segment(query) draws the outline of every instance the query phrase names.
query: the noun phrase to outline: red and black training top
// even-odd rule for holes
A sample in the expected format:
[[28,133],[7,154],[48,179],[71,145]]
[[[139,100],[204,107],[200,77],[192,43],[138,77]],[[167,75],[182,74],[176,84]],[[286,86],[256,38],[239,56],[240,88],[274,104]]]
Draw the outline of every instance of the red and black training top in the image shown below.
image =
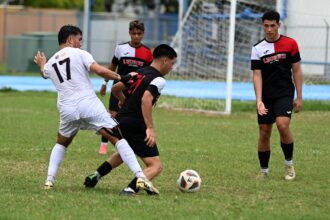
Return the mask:
[[262,100],[271,99],[285,96],[289,96],[294,97],[294,85],[292,79],[292,64],[300,61],[301,59],[297,42],[293,39],[286,36],[281,35],[277,41],[273,42],[268,42],[265,38],[256,44],[252,47],[251,60],[251,70],[261,70],[262,76]]

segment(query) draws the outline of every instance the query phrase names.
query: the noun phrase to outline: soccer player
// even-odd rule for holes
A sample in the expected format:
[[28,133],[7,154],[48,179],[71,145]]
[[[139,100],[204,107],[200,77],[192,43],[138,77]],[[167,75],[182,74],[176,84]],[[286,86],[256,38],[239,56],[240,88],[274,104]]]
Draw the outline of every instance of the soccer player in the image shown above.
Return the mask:
[[96,63],[91,54],[81,49],[82,33],[78,27],[70,25],[65,25],[60,30],[58,34],[58,39],[60,50],[51,57],[48,62],[44,54],[38,51],[34,59],[35,63],[40,67],[40,72],[42,77],[51,79],[58,93],[58,99],[57,104],[60,115],[60,125],[57,138],[57,142],[53,148],[50,157],[48,169],[48,175],[45,184],[45,190],[54,187],[55,177],[66,150],[79,130],[93,130],[107,138],[116,148],[123,160],[138,179],[138,186],[150,192],[157,193],[158,191],[146,178],[140,166],[134,153],[126,140],[122,137],[117,122],[113,120],[103,104],[97,97],[91,83],[89,76],[89,72],[93,72],[107,79],[115,79],[125,83],[131,79],[132,75],[121,76],[114,72]]
[[[116,46],[114,55],[111,63],[108,68],[113,71],[117,70],[118,75],[125,75],[138,69],[149,65],[152,61],[152,53],[150,49],[141,43],[144,35],[144,23],[137,20],[129,22],[129,33],[131,41],[126,43],[120,44]],[[109,107],[109,111],[112,117],[115,117],[119,109],[118,104],[118,99],[112,94],[110,94]],[[107,154],[107,146],[108,140],[103,136],[102,136],[99,150],[99,154]],[[101,87],[100,92],[101,96],[105,96],[106,92],[108,80],[106,78]],[[112,83],[114,84],[118,81],[116,80]]]
[[[270,140],[272,129],[272,124],[275,122],[280,136],[280,144],[284,155],[285,171],[284,180],[293,180],[296,176],[293,164],[293,157],[294,143],[292,134],[289,126],[290,124],[292,112],[300,112],[302,105],[302,74],[300,62],[301,59],[297,43],[294,39],[279,34],[280,22],[280,14],[275,11],[268,11],[262,16],[262,20],[265,38],[252,47],[251,62],[251,69],[253,72],[253,78],[255,94],[256,95],[257,113],[259,128],[258,155],[261,171],[257,177],[263,179],[268,177],[268,165],[271,151],[270,146]],[[296,99],[294,102],[294,95],[296,89]]]
[[[146,166],[143,172],[151,180],[158,175],[162,170],[162,166],[156,142],[156,136],[152,114],[152,108],[156,103],[166,82],[164,76],[171,71],[176,61],[177,54],[173,48],[165,44],[161,44],[154,49],[153,56],[154,59],[150,66],[137,70],[138,75],[133,77],[132,81],[124,82],[119,82],[114,85],[111,92],[118,98],[122,107],[118,113],[117,118],[123,135],[131,145],[136,155],[140,156]],[[118,153],[114,153],[102,164],[98,168],[94,173],[86,177],[84,185],[91,188],[95,186],[100,179],[122,163],[122,158]],[[123,195],[135,195],[139,190],[136,186],[137,178],[134,178],[124,190],[120,193]],[[125,96],[123,91],[127,91],[129,95]]]

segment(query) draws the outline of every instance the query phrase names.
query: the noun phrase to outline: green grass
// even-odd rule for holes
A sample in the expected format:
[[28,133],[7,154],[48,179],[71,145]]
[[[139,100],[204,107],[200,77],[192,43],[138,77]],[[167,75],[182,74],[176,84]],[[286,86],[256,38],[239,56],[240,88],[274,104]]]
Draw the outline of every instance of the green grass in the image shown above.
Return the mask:
[[[103,179],[94,190],[86,190],[82,184],[86,175],[91,173],[107,157],[98,155],[99,139],[92,131],[81,131],[70,146],[57,176],[56,188],[51,191],[43,191],[42,186],[46,177],[49,154],[56,140],[56,134],[58,127],[58,115],[56,107],[56,94],[47,92],[27,92],[1,91],[0,96],[0,138],[1,142],[0,155],[0,219],[330,219],[330,166],[329,161],[330,111],[304,111],[293,116],[292,130],[295,138],[295,163],[297,178],[292,182],[283,181],[283,157],[279,145],[279,137],[275,128],[272,137],[272,154],[270,164],[270,179],[266,181],[256,181],[255,176],[258,171],[256,145],[258,134],[255,111],[251,103],[251,111],[237,109],[231,116],[206,115],[156,108],[154,116],[157,132],[158,143],[164,167],[163,173],[153,181],[162,193],[157,197],[150,197],[143,192],[135,198],[120,197],[118,193],[133,177],[126,166],[122,166]],[[176,186],[176,180],[180,172],[186,168],[196,169],[202,177],[202,187],[199,192],[191,194],[181,193]],[[107,103],[107,97],[102,100]]]

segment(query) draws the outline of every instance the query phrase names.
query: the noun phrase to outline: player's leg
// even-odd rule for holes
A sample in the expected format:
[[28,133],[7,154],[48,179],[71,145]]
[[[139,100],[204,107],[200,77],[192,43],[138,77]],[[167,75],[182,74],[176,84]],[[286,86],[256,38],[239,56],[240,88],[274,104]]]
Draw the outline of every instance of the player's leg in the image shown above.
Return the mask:
[[265,106],[268,110],[267,114],[262,116],[258,114],[259,133],[258,146],[258,156],[260,167],[260,172],[258,176],[257,175],[257,179],[263,179],[268,177],[269,168],[269,163],[271,152],[270,140],[272,132],[272,125],[275,121],[275,119],[273,107],[273,103],[270,101],[264,101]]
[[263,178],[268,176],[268,171],[270,156],[271,151],[270,144],[270,139],[272,131],[272,124],[259,124],[259,130],[258,149],[258,156],[260,167],[260,173],[258,177],[259,178]]
[[69,122],[67,123],[61,122],[60,127],[57,138],[57,142],[53,148],[50,156],[47,176],[45,184],[45,189],[48,189],[53,187],[55,182],[55,178],[60,165],[64,157],[67,148],[70,144],[78,131],[78,127],[75,122]]
[[95,187],[98,182],[101,178],[109,173],[114,169],[119,166],[123,163],[123,161],[120,156],[118,152],[115,152],[105,161],[101,164],[93,174],[88,175],[85,179],[84,185],[88,188],[92,188]]
[[[142,158],[143,161],[146,166],[144,170],[143,171],[147,178],[150,180],[154,179],[154,178],[160,174],[163,168],[163,166],[162,164],[159,156],[154,156],[156,157],[148,157]],[[121,195],[130,195],[138,193],[139,189],[137,186],[138,185],[137,178],[134,178],[128,185],[125,189],[122,190]],[[152,193],[148,192],[148,194],[153,195],[155,195],[155,193]]]
[[291,113],[292,115],[293,105],[293,99],[290,97],[284,97],[276,101],[275,107],[276,116],[276,125],[280,135],[280,142],[282,150],[284,155],[285,173],[285,179],[288,180],[293,180],[295,177],[295,171],[293,165],[293,157],[294,143],[292,133],[290,129]]
[[[111,117],[115,118],[119,109],[118,106],[118,99],[117,99],[111,94],[110,93],[109,104],[109,112],[111,116]],[[101,155],[107,154],[107,150],[108,148],[107,143],[108,145],[108,139],[106,137],[102,136],[101,139],[101,141],[99,149],[99,154],[103,154]]]

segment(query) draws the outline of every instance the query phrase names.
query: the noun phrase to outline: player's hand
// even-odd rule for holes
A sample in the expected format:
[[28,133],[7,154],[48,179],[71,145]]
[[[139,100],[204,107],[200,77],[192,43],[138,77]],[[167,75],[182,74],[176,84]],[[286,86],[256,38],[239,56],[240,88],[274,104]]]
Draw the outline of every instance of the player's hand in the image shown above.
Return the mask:
[[139,74],[136,72],[130,72],[129,75],[130,73],[131,77],[133,77]]
[[101,96],[105,96],[106,92],[107,86],[103,84],[100,89],[100,94]]
[[45,65],[45,64],[47,60],[45,54],[42,52],[38,51],[35,56],[34,58],[34,62],[39,66],[41,66]]
[[266,109],[264,103],[261,101],[260,100],[257,104],[257,108],[258,114],[262,116],[267,114],[268,113],[268,109]]
[[302,105],[302,99],[296,99],[294,102],[294,112],[297,113],[301,111]]
[[146,142],[147,146],[152,147],[154,147],[156,143],[156,136],[155,132],[153,128],[147,128],[146,131],[146,137],[144,141]]

